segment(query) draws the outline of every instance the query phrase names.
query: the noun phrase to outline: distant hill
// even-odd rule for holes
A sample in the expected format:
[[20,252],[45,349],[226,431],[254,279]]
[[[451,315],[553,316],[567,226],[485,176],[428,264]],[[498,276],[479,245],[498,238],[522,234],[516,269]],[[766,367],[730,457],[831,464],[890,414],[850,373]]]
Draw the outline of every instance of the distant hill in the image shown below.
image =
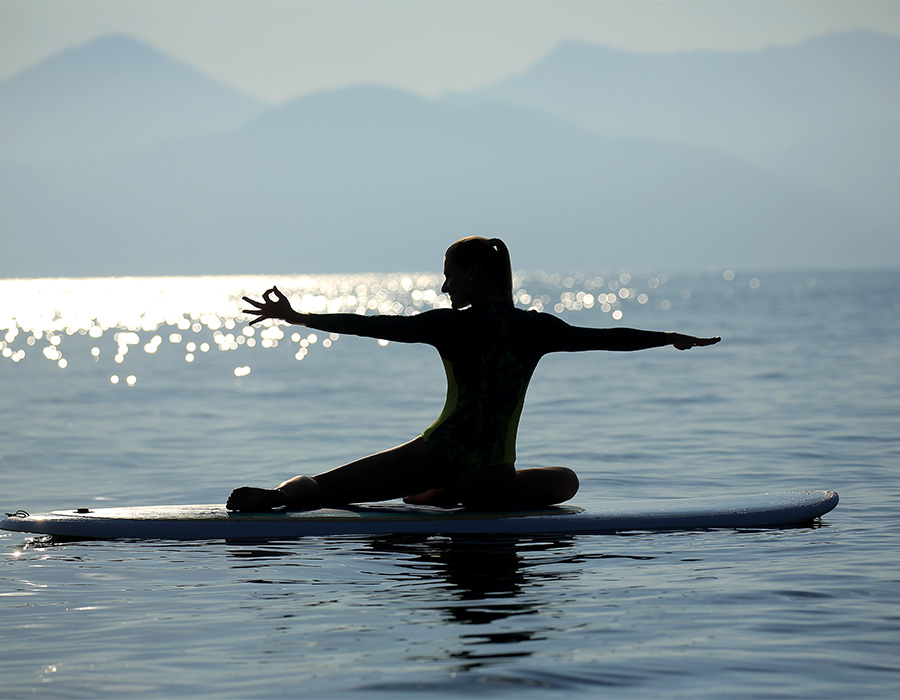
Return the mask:
[[693,52],[638,54],[577,42],[565,42],[524,73],[477,92],[452,98],[460,102],[486,101],[526,108],[598,136],[625,136],[706,147],[740,158],[795,186],[820,188],[858,208],[888,228],[896,229],[900,221],[900,200],[893,191],[900,180],[900,96],[896,80],[900,67],[900,39],[867,32],[852,32],[821,37],[796,46],[772,48],[758,52]]
[[[861,157],[854,161],[861,177],[834,177],[822,150],[808,150],[813,140],[785,136],[791,129],[772,126],[785,144],[762,155],[682,135],[639,132],[640,110],[627,104],[615,108],[635,117],[631,134],[600,129],[572,118],[559,95],[534,97],[553,83],[545,81],[543,88],[526,91],[534,105],[510,98],[510,85],[446,99],[426,99],[387,88],[364,86],[315,94],[260,111],[256,117],[173,140],[146,129],[144,149],[104,159],[89,157],[49,166],[39,158],[0,158],[0,277],[92,275],[438,270],[444,246],[459,236],[478,233],[506,238],[518,268],[559,270],[652,267],[663,269],[880,266],[900,264],[900,242],[894,234],[900,216],[886,203],[892,187],[865,178],[893,173],[888,157],[878,170]],[[567,80],[566,94],[583,99],[598,71],[616,72],[610,63],[635,60],[601,48],[570,45],[549,62],[556,80]],[[692,99],[716,101],[716,84],[704,98],[702,86],[714,69],[732,76],[729,56],[702,55],[673,58]],[[836,116],[847,160],[857,153],[850,135],[887,118],[891,97],[872,98],[849,127]],[[739,57],[746,64],[799,61],[788,49]],[[868,154],[875,154],[894,129],[890,122],[878,132],[869,128]],[[660,100],[665,80],[645,79],[643,100]],[[549,68],[541,63],[518,80],[522,85]],[[765,79],[755,78],[745,92],[763,94]],[[847,63],[849,72],[872,68],[864,61]],[[758,108],[772,113],[794,113],[784,105]],[[640,94],[638,73],[631,69],[630,88]],[[732,127],[708,128],[719,140]],[[689,124],[690,118],[673,113],[672,121]],[[742,105],[765,102],[743,96]]]
[[463,97],[467,100],[489,100],[535,111],[592,133],[605,136],[628,136],[705,146],[755,162],[801,143],[833,138],[838,134],[900,128],[900,92],[897,88],[897,71],[900,66],[900,39],[862,32],[826,36],[797,46],[773,48],[757,52],[684,52],[642,55],[579,42],[565,42],[524,73]]
[[68,50],[0,84],[0,159],[15,162],[46,165],[129,154],[168,140],[224,133],[258,116],[267,108],[263,103],[224,86],[133,39],[122,36],[108,36]]

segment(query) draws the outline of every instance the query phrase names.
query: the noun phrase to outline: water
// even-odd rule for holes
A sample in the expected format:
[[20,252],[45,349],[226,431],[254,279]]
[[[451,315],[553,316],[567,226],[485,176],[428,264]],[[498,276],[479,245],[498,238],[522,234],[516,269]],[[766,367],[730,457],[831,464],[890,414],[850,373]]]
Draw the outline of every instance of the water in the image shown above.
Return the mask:
[[[659,273],[526,276],[516,280],[522,306],[538,304],[582,325],[620,325],[722,335],[721,345],[680,353],[670,348],[625,354],[601,353],[549,356],[538,368],[520,428],[521,465],[566,464],[583,479],[576,504],[598,508],[606,499],[824,488],[839,490],[842,503],[816,527],[750,531],[658,533],[543,538],[335,537],[261,543],[83,542],[56,545],[13,533],[0,534],[1,694],[6,697],[431,697],[893,697],[900,688],[900,560],[897,543],[900,447],[900,272]],[[267,288],[270,278],[0,281],[0,504],[3,510],[222,501],[234,484],[269,484],[295,473],[313,472],[413,437],[437,415],[443,399],[443,373],[433,350],[284,328],[244,333],[237,297]],[[276,279],[309,310],[372,308],[397,314],[444,304],[434,276],[383,275]]]

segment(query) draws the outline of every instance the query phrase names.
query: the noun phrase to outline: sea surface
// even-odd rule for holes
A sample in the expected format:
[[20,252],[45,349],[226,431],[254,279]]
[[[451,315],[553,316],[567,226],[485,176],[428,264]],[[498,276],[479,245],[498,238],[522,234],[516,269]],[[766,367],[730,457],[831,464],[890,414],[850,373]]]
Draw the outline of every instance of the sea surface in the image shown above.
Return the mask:
[[[520,466],[567,465],[578,471],[583,486],[573,502],[589,509],[615,499],[734,494],[809,488],[837,490],[842,503],[815,526],[775,529],[508,538],[343,536],[252,543],[133,541],[57,543],[16,533],[0,533],[0,696],[60,698],[260,697],[735,698],[889,698],[900,692],[900,271],[630,271],[516,275],[517,301],[581,325],[635,327],[722,336],[720,345],[683,352],[668,348],[631,353],[560,354],[541,361],[525,406],[518,446]],[[446,304],[437,275],[0,280],[0,510],[222,502],[240,484],[270,485],[296,473],[313,473],[412,438],[437,417],[446,388],[439,360],[430,347],[334,336],[285,325],[248,329],[239,298],[277,283],[306,310],[411,313]]]

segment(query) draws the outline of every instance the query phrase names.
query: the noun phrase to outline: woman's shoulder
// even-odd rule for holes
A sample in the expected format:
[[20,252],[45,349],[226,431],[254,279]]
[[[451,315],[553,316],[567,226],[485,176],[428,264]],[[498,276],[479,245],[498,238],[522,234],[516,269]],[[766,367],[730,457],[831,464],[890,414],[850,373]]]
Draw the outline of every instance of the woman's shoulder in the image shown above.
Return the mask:
[[535,309],[523,309],[515,307],[513,311],[520,322],[537,327],[546,327],[553,328],[568,325],[565,321],[554,315]]
[[551,314],[533,309],[525,309],[505,304],[476,304],[462,309],[454,309],[446,308],[429,310],[418,315],[422,317],[426,317],[431,321],[443,324],[452,323],[472,323],[487,322],[500,316],[510,317],[515,324],[535,328],[556,328],[568,325],[561,319]]

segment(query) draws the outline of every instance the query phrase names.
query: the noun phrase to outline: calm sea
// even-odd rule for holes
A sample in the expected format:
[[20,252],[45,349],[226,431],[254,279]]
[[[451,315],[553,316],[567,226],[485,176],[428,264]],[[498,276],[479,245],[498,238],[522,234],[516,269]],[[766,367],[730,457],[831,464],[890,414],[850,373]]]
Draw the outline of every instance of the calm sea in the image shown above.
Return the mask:
[[[612,498],[691,496],[808,488],[837,489],[842,503],[816,527],[545,538],[333,537],[262,543],[85,542],[56,545],[10,533],[0,534],[0,697],[330,697],[888,698],[900,693],[900,271],[747,273],[718,270],[691,274],[644,272],[518,276],[518,304],[541,307],[581,326],[621,325],[723,336],[722,344],[706,349],[558,355],[543,360],[529,394],[519,440],[520,465],[570,465],[583,479],[576,503],[590,509]],[[235,484],[271,484],[296,473],[312,473],[414,437],[434,419],[443,401],[443,373],[434,350],[275,326],[249,330],[239,314],[239,296],[278,283],[306,309],[407,313],[445,304],[436,275],[35,280],[0,280],[0,506],[6,511],[145,504],[222,502]]]

